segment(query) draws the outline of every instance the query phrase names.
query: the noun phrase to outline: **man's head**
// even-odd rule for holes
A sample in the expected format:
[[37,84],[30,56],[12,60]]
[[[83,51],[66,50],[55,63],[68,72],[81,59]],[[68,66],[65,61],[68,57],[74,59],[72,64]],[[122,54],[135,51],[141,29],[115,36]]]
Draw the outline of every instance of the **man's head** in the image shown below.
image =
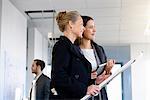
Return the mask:
[[34,59],[34,61],[33,61],[31,69],[32,69],[32,73],[38,74],[39,73],[45,68],[45,62],[39,59]]

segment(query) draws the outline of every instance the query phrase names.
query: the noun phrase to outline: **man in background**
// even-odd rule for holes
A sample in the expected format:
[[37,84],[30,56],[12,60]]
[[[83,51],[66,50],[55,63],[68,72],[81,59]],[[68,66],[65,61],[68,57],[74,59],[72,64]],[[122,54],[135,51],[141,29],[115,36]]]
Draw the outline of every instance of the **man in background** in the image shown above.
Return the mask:
[[36,76],[33,81],[32,84],[32,86],[30,94],[30,100],[49,100],[50,94],[50,78],[43,74],[42,72],[45,67],[45,62],[39,59],[35,59],[32,64],[31,71],[32,69],[32,74],[33,72]]

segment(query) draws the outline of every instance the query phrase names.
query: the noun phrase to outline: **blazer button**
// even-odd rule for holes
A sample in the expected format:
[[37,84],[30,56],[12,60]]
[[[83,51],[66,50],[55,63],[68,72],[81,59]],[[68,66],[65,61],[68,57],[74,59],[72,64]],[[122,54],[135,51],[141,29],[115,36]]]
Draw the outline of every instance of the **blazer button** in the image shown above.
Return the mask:
[[75,78],[78,79],[79,77],[79,75],[75,75]]

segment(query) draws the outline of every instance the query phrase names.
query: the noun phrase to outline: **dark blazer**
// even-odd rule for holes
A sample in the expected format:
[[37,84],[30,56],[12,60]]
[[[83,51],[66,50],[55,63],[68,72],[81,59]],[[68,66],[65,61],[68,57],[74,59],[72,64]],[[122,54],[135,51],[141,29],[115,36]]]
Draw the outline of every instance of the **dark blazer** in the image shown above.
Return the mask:
[[54,87],[58,94],[58,98],[61,99],[79,99],[86,95],[87,89],[88,85],[89,87],[91,76],[91,65],[80,52],[79,47],[75,46],[67,37],[63,36],[61,36],[59,41],[54,45],[52,55],[52,64],[51,81],[52,87],[53,89]]
[[[97,54],[99,58],[101,64],[107,62],[107,58],[104,51],[103,47],[99,45],[92,41],[92,43],[95,48]],[[102,100],[108,100],[108,99],[105,87],[101,89],[101,94]],[[104,70],[103,68],[103,70],[102,73]],[[94,81],[95,81],[95,80],[94,79]],[[93,81],[93,83],[94,83],[94,82]]]
[[50,92],[50,78],[43,74],[38,78],[38,80],[36,82],[36,100],[49,100]]

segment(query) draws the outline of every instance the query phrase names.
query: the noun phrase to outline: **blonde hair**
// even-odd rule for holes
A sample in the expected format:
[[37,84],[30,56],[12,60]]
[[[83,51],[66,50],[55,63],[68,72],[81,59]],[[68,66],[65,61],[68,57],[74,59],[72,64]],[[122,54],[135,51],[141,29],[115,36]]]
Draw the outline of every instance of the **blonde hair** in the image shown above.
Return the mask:
[[64,12],[59,12],[57,16],[56,17],[57,25],[59,26],[59,30],[62,32],[64,32],[66,29],[67,24],[68,26],[69,21],[72,21],[74,24],[77,20],[77,18],[81,15],[76,11],[68,11],[70,12],[62,11]]

